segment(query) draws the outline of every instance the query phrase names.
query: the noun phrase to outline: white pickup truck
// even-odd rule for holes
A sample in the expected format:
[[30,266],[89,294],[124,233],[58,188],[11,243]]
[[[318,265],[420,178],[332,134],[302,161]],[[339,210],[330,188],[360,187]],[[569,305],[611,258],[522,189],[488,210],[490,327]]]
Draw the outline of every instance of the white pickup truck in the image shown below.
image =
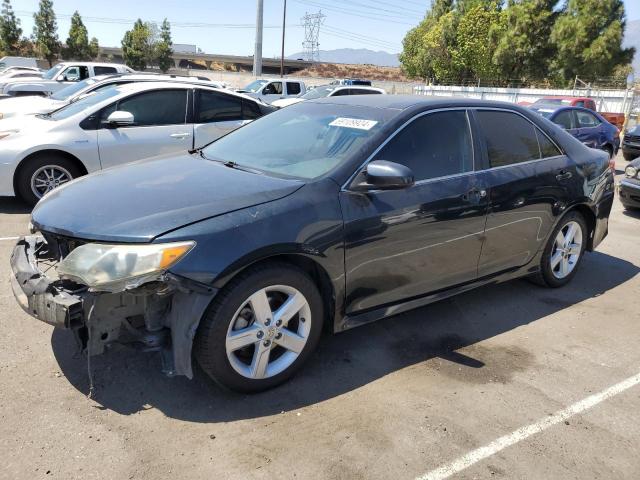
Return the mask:
[[245,87],[236,91],[261,100],[269,104],[277,100],[287,98],[294,97],[305,94],[307,90],[304,82],[298,80],[280,79],[274,80],[260,79],[256,79]]
[[121,73],[135,73],[132,69],[124,65],[108,63],[82,62],[64,62],[56,65],[43,74],[42,79],[21,79],[9,80],[5,82],[0,82],[0,93],[4,96],[24,96],[33,95],[48,96],[76,82],[95,76]]

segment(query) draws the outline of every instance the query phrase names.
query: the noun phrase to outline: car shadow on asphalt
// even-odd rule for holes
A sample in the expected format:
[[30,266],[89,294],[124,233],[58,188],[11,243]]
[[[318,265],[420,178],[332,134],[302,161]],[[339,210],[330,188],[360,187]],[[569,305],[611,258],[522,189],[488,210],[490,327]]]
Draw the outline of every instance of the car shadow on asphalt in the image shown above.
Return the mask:
[[640,209],[630,209],[626,208],[623,210],[623,214],[626,216],[640,220]]
[[[151,408],[159,409],[167,416],[185,421],[215,423],[272,415],[310,405],[347,393],[407,367],[421,368],[414,375],[433,376],[434,369],[459,381],[479,383],[496,382],[508,383],[515,372],[526,370],[535,360],[535,353],[526,351],[526,345],[513,345],[508,348],[476,345],[482,341],[536,321],[583,301],[599,296],[636,276],[640,268],[630,262],[599,252],[586,255],[580,270],[571,284],[559,289],[546,289],[522,280],[487,286],[419,309],[336,335],[324,335],[317,351],[298,375],[278,388],[255,395],[240,395],[220,389],[199,370],[191,381],[184,377],[168,378],[161,374],[159,356],[123,348],[92,359],[96,388],[94,399],[100,408],[127,415]],[[68,331],[54,330],[51,340],[54,354],[67,380],[84,395],[88,393],[88,382],[86,357],[78,355],[72,335]],[[550,348],[565,349],[567,345],[559,344]]]
[[27,214],[31,212],[32,208],[22,201],[16,198],[12,197],[0,197],[0,214]]

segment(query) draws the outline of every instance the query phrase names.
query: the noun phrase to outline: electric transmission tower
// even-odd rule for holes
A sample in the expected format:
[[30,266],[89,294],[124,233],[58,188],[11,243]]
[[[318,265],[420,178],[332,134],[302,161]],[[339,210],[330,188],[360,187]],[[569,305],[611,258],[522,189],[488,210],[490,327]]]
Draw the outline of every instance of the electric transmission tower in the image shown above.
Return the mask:
[[319,62],[319,39],[320,27],[323,23],[326,16],[320,11],[314,14],[305,13],[301,20],[304,26],[305,32],[305,39],[302,44],[303,48],[303,55],[307,61],[315,62]]

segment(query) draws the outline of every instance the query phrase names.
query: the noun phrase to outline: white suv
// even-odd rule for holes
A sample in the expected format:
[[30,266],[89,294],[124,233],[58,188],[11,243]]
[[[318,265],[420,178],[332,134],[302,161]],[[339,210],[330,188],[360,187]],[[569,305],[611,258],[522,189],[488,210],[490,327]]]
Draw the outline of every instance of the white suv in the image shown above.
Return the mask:
[[1,94],[12,96],[37,95],[49,95],[62,89],[69,85],[97,75],[101,75],[123,73],[135,73],[132,69],[124,65],[108,63],[84,62],[64,62],[56,65],[44,73],[41,80],[28,79],[11,81],[4,84],[0,83]]
[[165,154],[174,154],[201,147],[253,120],[276,109],[252,98],[227,90],[176,82],[142,82],[108,87],[47,115],[20,116],[7,120],[0,120],[0,196],[17,196],[34,205],[45,193],[79,176],[113,166]]

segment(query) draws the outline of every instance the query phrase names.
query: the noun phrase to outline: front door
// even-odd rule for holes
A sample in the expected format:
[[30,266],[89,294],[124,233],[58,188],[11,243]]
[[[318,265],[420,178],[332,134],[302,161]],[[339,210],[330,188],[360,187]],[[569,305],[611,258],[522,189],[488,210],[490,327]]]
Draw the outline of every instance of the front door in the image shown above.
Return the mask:
[[474,172],[474,146],[466,110],[450,110],[425,114],[415,119],[390,140],[372,159],[402,163],[413,170],[416,181],[415,185],[402,190],[359,192],[343,191],[340,198],[345,224],[345,261],[347,292],[346,309],[348,314],[404,300],[475,279],[477,275],[477,265],[481,250],[487,204],[485,190],[477,181]]
[[[154,90],[127,97],[101,111],[99,115],[102,124],[98,132],[98,145],[102,169],[113,166],[164,154],[185,152],[193,147],[193,125],[186,123],[188,89],[167,90]],[[113,128],[105,122],[108,117],[115,110],[128,112],[134,115],[134,125]]]
[[489,203],[484,242],[478,270],[481,277],[522,266],[528,263],[544,244],[546,237],[553,225],[556,217],[568,200],[573,183],[576,178],[575,167],[568,157],[564,156],[551,140],[530,121],[517,113],[499,110],[482,110],[473,112],[485,147],[485,170],[477,174],[488,188]]
[[271,81],[262,88],[261,95],[258,97],[265,102],[270,104],[274,101],[285,97],[283,86],[283,82],[279,81]]

